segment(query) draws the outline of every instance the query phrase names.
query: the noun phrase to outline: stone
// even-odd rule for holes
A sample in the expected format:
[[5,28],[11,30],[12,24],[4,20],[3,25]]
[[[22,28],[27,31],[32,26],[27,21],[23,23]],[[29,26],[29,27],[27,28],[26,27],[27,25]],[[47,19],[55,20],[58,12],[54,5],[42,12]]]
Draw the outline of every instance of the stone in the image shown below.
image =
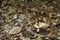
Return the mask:
[[60,37],[58,37],[56,38],[60,40]]
[[36,28],[44,28],[49,26],[49,24],[41,22],[37,23],[33,26]]
[[13,27],[9,32],[9,34],[16,34],[20,32],[21,31],[21,27]]
[[12,27],[8,24],[5,24],[5,25],[1,27],[6,30],[12,29],[10,28]]
[[0,15],[0,25],[4,23],[4,17]]

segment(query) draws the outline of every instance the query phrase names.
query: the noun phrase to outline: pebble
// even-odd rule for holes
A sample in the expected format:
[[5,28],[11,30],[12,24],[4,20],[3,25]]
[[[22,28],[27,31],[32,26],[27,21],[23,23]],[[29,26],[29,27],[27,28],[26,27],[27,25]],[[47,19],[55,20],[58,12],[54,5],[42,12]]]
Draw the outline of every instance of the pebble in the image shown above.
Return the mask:
[[4,24],[4,17],[0,15],[0,26],[3,22]]
[[37,11],[39,10],[35,8],[31,8],[31,11]]
[[[51,39],[55,40],[57,40],[53,38],[57,38],[57,35],[58,37],[60,34],[60,32],[58,31],[58,34],[57,31],[58,30],[60,30],[58,29],[60,25],[59,26],[60,20],[60,16],[59,12],[60,14],[59,10],[60,12],[59,7],[60,6],[58,0],[57,1],[55,0],[51,1],[53,0],[1,0],[0,4],[1,3],[0,7],[1,5],[0,10],[0,40],[22,40],[20,39],[25,40],[53,40]],[[46,36],[47,34],[47,38],[45,38]],[[59,36],[58,38],[60,40],[60,38]],[[44,38],[41,38],[42,37]]]
[[1,27],[6,30],[12,29],[10,28],[12,27],[8,24],[5,24],[5,25]]
[[60,14],[58,14],[56,15],[60,17]]
[[36,28],[43,28],[44,26],[44,28],[49,26],[50,25],[42,22],[38,22],[40,23],[37,23],[33,26]]
[[9,34],[16,34],[20,32],[22,30],[21,27],[13,27],[9,32]]
[[60,40],[60,37],[58,37],[56,38]]

